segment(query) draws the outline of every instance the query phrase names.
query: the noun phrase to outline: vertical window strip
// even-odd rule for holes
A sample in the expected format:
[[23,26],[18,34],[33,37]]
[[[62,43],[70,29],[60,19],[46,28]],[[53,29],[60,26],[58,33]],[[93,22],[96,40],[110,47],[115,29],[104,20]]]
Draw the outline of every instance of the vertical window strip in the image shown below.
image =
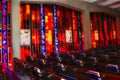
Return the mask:
[[54,5],[54,25],[55,37],[55,51],[57,55],[59,53],[59,49],[57,48],[59,48],[58,39],[58,22],[57,11],[57,7],[58,6]]
[[42,54],[46,56],[46,45],[45,32],[45,21],[44,14],[45,16],[44,11],[44,5],[42,4],[40,4],[41,10],[41,15],[40,13],[41,17],[41,44],[42,50]]

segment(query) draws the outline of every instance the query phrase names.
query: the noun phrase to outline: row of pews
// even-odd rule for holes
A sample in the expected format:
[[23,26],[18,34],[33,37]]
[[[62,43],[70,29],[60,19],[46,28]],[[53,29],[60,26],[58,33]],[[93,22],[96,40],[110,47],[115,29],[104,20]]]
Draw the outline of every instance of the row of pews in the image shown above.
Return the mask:
[[45,64],[41,65],[41,60],[37,60],[39,59],[32,61],[34,60],[28,61],[30,62],[25,62],[16,58],[14,59],[15,69],[14,67],[15,71],[14,72],[17,76],[18,77],[14,80],[25,80],[27,79],[22,79],[22,76],[27,76],[30,78],[26,80],[66,80],[64,78],[57,75],[53,72],[51,70],[48,66],[47,68],[42,66]]
[[31,79],[29,80],[120,80],[120,48],[118,47],[108,47],[110,48],[106,48],[92,49],[87,51],[81,52],[67,53],[63,53],[57,54],[47,57],[43,56],[39,58],[34,59],[34,61],[31,57],[27,57],[27,58],[26,62],[18,59],[16,58],[14,58],[14,62],[15,68],[14,74],[17,76],[15,80],[22,80],[21,77],[21,76],[26,75]]

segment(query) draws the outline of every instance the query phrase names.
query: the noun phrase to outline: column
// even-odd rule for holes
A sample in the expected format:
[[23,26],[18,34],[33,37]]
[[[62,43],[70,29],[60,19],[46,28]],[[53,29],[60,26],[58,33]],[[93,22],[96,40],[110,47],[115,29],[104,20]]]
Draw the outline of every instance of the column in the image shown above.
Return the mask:
[[20,0],[11,0],[11,18],[12,22],[11,20],[12,24],[11,22],[12,26],[11,24],[12,28],[12,39],[13,53],[13,59],[15,57],[20,59],[20,21],[18,20],[20,20],[19,16],[20,14],[20,10],[19,12],[20,8]]
[[82,20],[83,26],[84,40],[84,49],[87,50],[91,48],[91,39],[90,26],[90,14],[88,10],[86,10],[82,12],[82,17],[83,15]]

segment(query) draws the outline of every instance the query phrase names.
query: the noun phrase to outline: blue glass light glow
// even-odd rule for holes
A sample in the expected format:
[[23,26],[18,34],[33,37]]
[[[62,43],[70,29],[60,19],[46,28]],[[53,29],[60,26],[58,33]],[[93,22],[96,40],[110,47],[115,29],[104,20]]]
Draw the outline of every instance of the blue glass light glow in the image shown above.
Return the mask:
[[55,37],[55,46],[56,54],[60,53],[59,52],[59,48],[58,39],[58,22],[57,11],[57,7],[58,6],[54,5],[54,25]]
[[44,14],[45,16],[44,11],[44,7],[42,3],[40,6],[41,11],[40,9],[41,13],[40,16],[41,14],[41,47],[43,55],[47,56],[46,55],[46,46],[45,33],[45,20],[44,16],[45,18]]
[[79,35],[80,47],[80,51],[83,50],[82,43],[82,35],[81,28],[82,30],[81,26],[82,27],[81,25],[80,14],[78,11],[78,23]]
[[2,55],[3,57],[2,62],[4,66],[7,66],[8,64],[8,57],[7,44],[7,2],[8,1],[4,0],[2,2]]

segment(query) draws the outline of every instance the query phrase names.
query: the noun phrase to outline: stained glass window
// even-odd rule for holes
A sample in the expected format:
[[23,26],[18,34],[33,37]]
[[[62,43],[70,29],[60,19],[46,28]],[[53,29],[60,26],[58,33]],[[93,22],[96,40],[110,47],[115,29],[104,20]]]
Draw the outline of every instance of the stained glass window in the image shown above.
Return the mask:
[[115,17],[112,16],[104,13],[90,13],[90,22],[91,36],[92,46],[93,48],[109,46],[113,46],[117,45],[116,29],[116,27],[115,22],[115,20],[116,22]]
[[[21,57],[24,61],[26,56],[31,56],[36,57],[42,54],[46,56],[50,56],[53,54],[57,54],[63,52],[67,53],[68,52],[83,50],[83,43],[84,39],[82,39],[83,37],[83,33],[81,19],[81,14],[79,11],[75,10],[74,10],[60,6],[58,6],[54,4],[35,4],[25,3],[21,3],[20,12],[20,24],[21,32],[24,31],[25,31],[25,34],[29,34],[30,34],[27,39],[26,39],[28,43],[24,43],[23,45],[24,39],[23,40],[23,41],[21,45]],[[29,41],[31,43],[28,45]]]
[[13,61],[12,58],[12,45],[11,41],[12,43],[11,36],[11,24],[10,20],[11,8],[11,4],[10,0],[1,0],[0,3],[0,63],[1,63],[5,66],[7,66],[11,68],[9,69],[13,69],[12,62]]

